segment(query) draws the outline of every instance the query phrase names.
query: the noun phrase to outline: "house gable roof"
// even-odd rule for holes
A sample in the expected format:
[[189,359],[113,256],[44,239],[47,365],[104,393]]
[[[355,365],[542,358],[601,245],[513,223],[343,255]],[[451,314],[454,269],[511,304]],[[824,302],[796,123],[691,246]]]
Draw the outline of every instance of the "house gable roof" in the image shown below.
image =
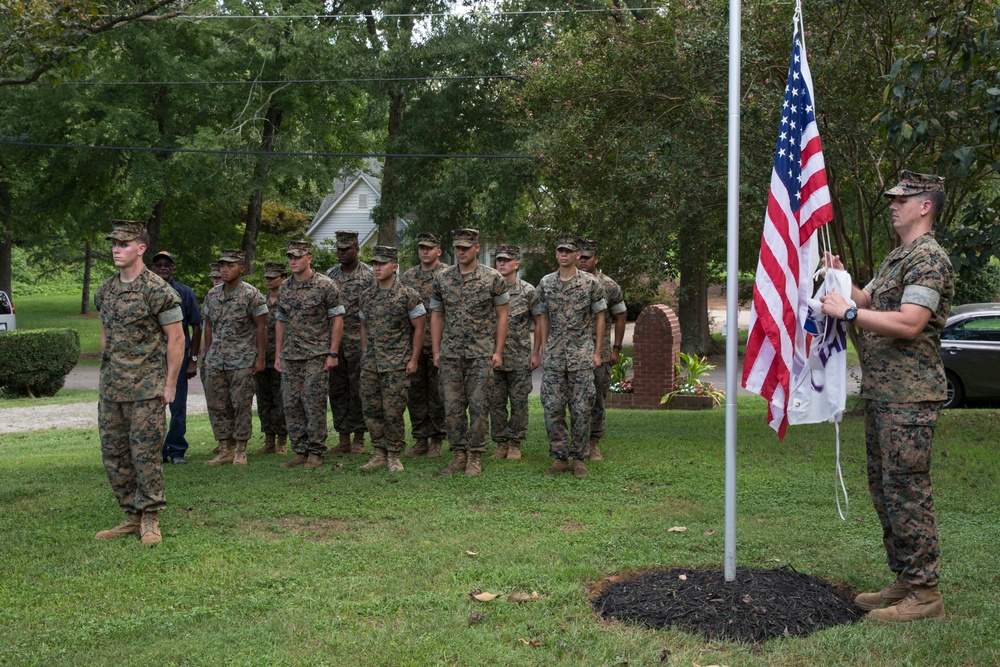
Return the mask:
[[[381,182],[374,177],[363,172],[358,172],[353,179],[337,179],[334,184],[334,192],[324,198],[320,208],[307,231],[306,235],[310,237],[323,223],[337,207],[357,186],[362,181],[380,197],[381,193]],[[363,245],[364,241],[359,238],[359,242]]]

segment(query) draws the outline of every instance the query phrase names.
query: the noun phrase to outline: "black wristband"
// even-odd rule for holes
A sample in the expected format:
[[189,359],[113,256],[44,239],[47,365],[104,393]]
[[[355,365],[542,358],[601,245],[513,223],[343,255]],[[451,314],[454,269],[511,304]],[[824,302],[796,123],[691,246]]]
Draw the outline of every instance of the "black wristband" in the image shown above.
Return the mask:
[[329,352],[327,356],[335,358],[338,358],[339,356],[340,355],[336,352]]
[[614,350],[621,351],[623,346],[621,345],[613,345],[612,348]]

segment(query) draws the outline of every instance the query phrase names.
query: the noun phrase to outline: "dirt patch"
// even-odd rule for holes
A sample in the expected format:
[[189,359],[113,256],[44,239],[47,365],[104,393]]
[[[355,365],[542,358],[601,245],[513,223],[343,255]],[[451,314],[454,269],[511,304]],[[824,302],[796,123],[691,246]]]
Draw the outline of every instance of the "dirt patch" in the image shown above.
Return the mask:
[[804,636],[824,628],[855,622],[865,614],[852,603],[854,591],[848,585],[832,583],[786,568],[759,570],[738,567],[735,582],[726,583],[722,569],[671,568],[615,576],[594,587],[592,604],[601,618],[641,624],[651,628],[669,627],[700,634],[710,639],[723,639],[747,642],[759,642],[780,636]]
[[289,515],[273,520],[255,520],[249,523],[250,530],[255,534],[276,541],[281,539],[290,534],[305,534],[310,536],[314,541],[321,542],[327,541],[351,528],[351,522],[338,518],[328,518],[306,517],[299,515]]
[[583,525],[578,522],[570,520],[566,520],[562,527],[562,531],[569,534],[581,532],[583,529]]

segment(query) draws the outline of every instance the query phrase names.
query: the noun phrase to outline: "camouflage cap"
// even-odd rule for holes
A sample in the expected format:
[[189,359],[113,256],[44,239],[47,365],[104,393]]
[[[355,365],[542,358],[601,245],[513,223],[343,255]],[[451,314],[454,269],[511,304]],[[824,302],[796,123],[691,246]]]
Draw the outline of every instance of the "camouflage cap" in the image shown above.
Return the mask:
[[134,240],[139,237],[147,234],[146,224],[142,222],[125,220],[111,220],[113,229],[105,238],[110,240],[126,242]]
[[493,256],[497,259],[519,259],[520,255],[520,247],[513,244],[500,244],[496,249]]
[[884,193],[885,197],[906,196],[918,194],[925,192],[944,192],[944,177],[931,174],[924,174],[913,172],[906,170],[902,170],[899,175],[900,180],[898,184]]
[[176,264],[174,256],[171,252],[164,250],[160,250],[151,258],[151,263],[155,263],[158,259],[163,258],[169,260],[172,264]]
[[479,230],[468,228],[461,228],[452,231],[453,240],[453,246],[467,248],[476,245],[479,241]]
[[561,234],[557,240],[557,250],[564,249],[574,252],[578,252],[580,249],[580,240],[575,234]]
[[579,244],[581,256],[590,257],[598,255],[598,245],[596,241],[592,239],[581,239]]
[[373,262],[385,263],[392,262],[398,262],[398,249],[392,246],[378,245],[374,249]]
[[264,277],[269,278],[284,276],[287,276],[287,266],[285,263],[273,262],[268,262],[265,264]]
[[297,241],[291,241],[288,243],[287,256],[300,257],[311,254],[311,242],[306,240],[299,240]]
[[219,263],[210,263],[210,272],[209,277],[215,279],[221,279],[221,268]]
[[220,251],[219,262],[240,263],[245,265],[245,252],[239,250],[229,249],[224,249]]
[[336,246],[338,249],[343,248],[349,248],[358,243],[358,232],[351,230],[340,230],[336,232]]
[[440,247],[440,238],[438,235],[428,232],[423,232],[417,235],[417,246]]

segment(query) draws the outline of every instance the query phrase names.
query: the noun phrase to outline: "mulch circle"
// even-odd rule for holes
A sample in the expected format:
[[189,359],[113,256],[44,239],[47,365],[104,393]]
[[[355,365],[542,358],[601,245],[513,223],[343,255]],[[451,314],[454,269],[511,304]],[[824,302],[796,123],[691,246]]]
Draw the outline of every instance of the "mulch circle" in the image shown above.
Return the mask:
[[737,567],[735,582],[726,583],[722,569],[677,568],[648,571],[625,577],[612,577],[591,602],[599,617],[640,624],[652,628],[670,627],[700,634],[708,638],[755,642],[783,636],[804,636],[824,628],[856,622],[866,613],[852,605],[853,591],[849,586],[835,584],[798,572],[790,566],[763,571]]

